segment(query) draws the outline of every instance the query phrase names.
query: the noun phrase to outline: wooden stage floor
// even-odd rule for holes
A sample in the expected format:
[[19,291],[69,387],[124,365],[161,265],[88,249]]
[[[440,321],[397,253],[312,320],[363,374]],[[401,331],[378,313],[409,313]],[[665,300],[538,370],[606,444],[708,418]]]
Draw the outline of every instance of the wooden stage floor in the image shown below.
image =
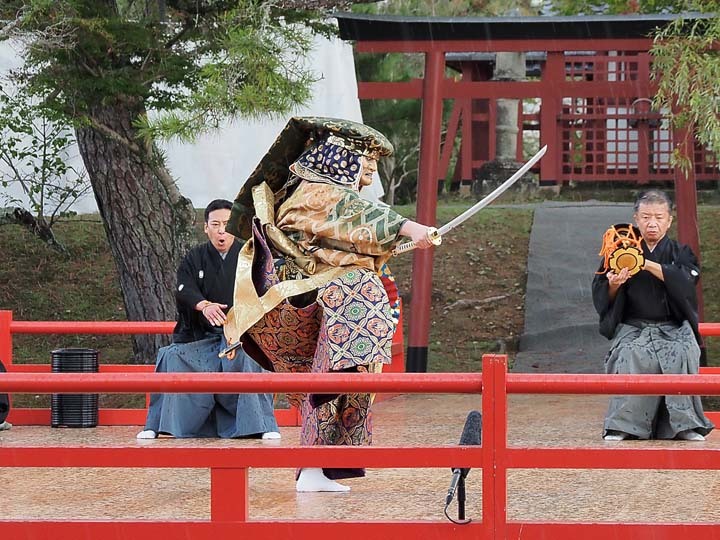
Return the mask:
[[[720,473],[716,471],[538,470],[521,469],[508,472],[508,519],[517,520],[660,522],[720,522]],[[56,469],[2,468],[0,463],[0,484],[3,494],[2,519],[209,519],[209,470],[199,469]],[[344,481],[353,488],[349,493],[295,493],[293,469],[252,469],[250,475],[250,518],[289,520],[444,520],[443,505],[451,475],[447,469],[369,469],[367,478]],[[713,431],[705,442],[658,441],[603,442],[601,432],[607,396],[576,396],[510,395],[508,439],[510,445],[599,447],[616,446],[664,447],[678,445],[709,448],[720,447],[720,434]],[[409,446],[457,444],[468,412],[480,408],[480,396],[452,395],[404,395],[376,403],[374,444],[384,446],[405,445]],[[282,428],[282,441],[238,440],[177,440],[169,438],[138,442],[135,438],[137,427],[103,427],[83,429],[14,426],[10,431],[0,432],[0,446],[51,446],[67,444],[106,444],[117,446],[156,445],[225,447],[230,446],[298,445],[300,428]],[[480,470],[471,472],[467,479],[467,516],[479,520],[482,491]]]

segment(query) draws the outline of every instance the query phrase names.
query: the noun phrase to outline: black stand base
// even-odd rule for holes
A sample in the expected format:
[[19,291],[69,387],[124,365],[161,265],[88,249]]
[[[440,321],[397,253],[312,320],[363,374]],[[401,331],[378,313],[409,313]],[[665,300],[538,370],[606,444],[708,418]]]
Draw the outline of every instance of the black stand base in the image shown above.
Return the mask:
[[407,348],[406,361],[406,372],[423,373],[427,372],[428,347],[410,347]]
[[461,478],[457,489],[458,511],[458,518],[457,522],[463,524],[469,523],[471,520],[466,518],[465,512],[466,492],[465,483],[465,479]]

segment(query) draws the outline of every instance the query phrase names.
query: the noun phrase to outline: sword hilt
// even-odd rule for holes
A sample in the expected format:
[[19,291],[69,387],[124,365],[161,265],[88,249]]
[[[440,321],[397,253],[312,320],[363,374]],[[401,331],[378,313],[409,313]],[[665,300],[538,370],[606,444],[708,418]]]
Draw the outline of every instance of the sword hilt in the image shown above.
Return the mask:
[[239,341],[233,344],[228,344],[228,346],[220,352],[218,356],[221,358],[226,358],[231,361],[235,358],[237,350],[242,347],[242,343]]
[[[394,257],[402,253],[414,250],[416,248],[416,244],[413,240],[399,245],[394,248],[391,253]],[[427,233],[427,237],[433,245],[438,246],[442,244],[442,238],[438,230],[433,227],[429,227]]]

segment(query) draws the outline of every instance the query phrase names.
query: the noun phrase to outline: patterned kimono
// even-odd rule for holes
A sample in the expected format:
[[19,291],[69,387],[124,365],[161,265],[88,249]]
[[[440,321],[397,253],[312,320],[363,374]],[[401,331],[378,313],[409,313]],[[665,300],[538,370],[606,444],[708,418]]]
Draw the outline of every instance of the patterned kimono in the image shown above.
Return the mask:
[[[295,189],[277,209],[274,216],[277,226],[300,252],[300,257],[281,256],[259,219],[253,220],[252,239],[242,248],[236,279],[235,308],[230,315],[226,333],[231,343],[241,339],[246,350],[253,350],[251,339],[276,372],[380,372],[382,365],[391,363],[391,346],[397,319],[380,275],[405,219],[385,205],[361,199],[356,187],[305,179],[313,176],[302,170],[303,178],[291,176]],[[299,407],[302,417],[301,444],[306,445],[370,445],[372,436],[371,397],[368,393],[336,395],[305,394],[288,396],[291,403]],[[365,475],[363,469],[324,469],[325,476],[334,480]],[[299,266],[309,258],[313,261],[311,275],[299,271]],[[263,206],[256,200],[255,208]]]

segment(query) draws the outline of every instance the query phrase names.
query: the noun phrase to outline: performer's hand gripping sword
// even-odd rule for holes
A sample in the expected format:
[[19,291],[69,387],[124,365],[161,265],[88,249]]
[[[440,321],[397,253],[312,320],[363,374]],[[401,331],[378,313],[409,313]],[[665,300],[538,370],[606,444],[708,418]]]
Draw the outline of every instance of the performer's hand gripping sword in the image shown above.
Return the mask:
[[[433,244],[440,245],[444,235],[474,215],[482,209],[490,204],[518,180],[533,166],[543,157],[547,150],[547,145],[544,146],[517,171],[488,195],[473,206],[438,229],[432,228],[429,232],[429,238]],[[414,241],[397,245],[393,250],[391,254],[396,255],[415,249],[416,245]]]

